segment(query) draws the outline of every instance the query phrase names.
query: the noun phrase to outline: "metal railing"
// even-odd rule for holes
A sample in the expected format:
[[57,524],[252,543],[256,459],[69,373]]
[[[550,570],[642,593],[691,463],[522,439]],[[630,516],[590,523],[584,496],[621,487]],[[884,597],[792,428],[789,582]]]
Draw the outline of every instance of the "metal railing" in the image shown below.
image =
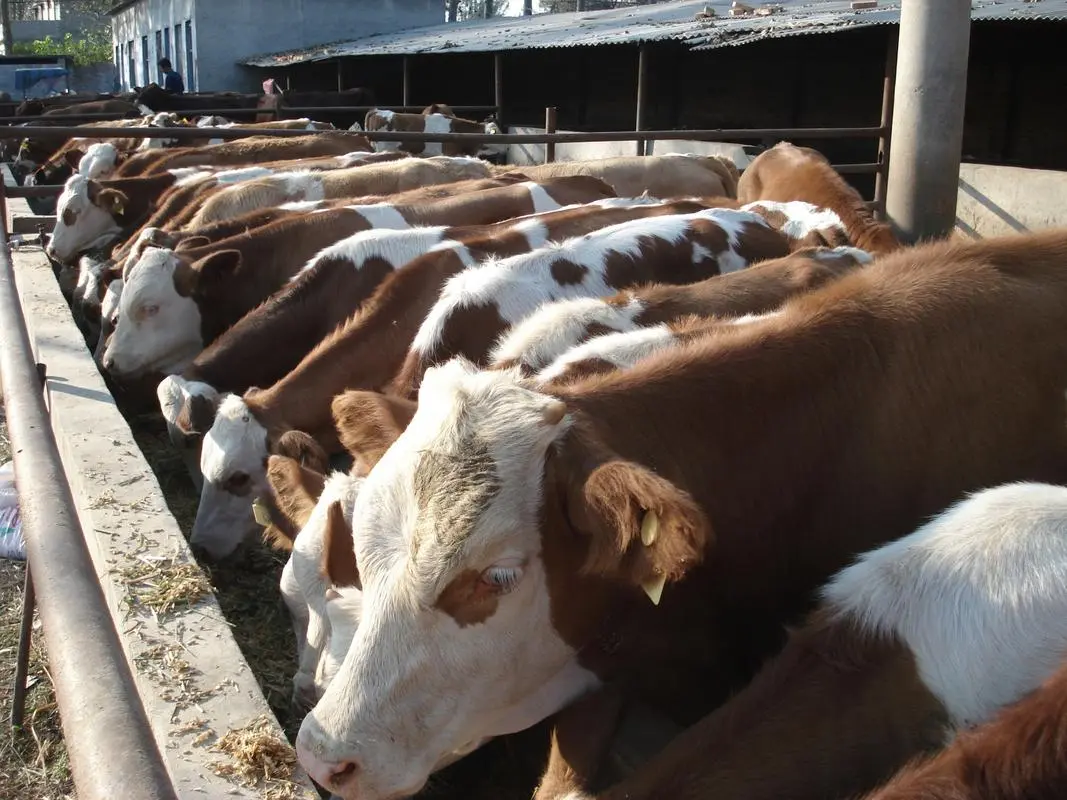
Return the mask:
[[41,367],[35,360],[17,289],[7,238],[0,230],[0,368],[6,417],[20,492],[19,500],[27,555],[27,580],[19,654],[13,720],[19,722],[25,695],[25,667],[34,599],[39,609],[72,774],[81,800],[113,800],[121,797],[142,800],[176,800],[175,792],[152,732],[86,544],[44,402]]

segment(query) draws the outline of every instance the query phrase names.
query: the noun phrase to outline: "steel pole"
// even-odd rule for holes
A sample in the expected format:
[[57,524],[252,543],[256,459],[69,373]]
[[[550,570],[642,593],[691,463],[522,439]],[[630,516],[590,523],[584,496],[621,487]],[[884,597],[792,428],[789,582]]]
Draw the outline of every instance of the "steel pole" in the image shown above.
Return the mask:
[[954,227],[962,144],[968,65],[971,0],[903,0],[901,16],[886,201],[887,216],[902,239],[911,242],[948,236]]
[[28,557],[70,762],[80,800],[115,800],[125,798],[144,800],[177,800],[155,741],[86,545],[52,431],[16,287],[6,238],[0,241],[0,369],[6,413],[20,495],[20,509]]

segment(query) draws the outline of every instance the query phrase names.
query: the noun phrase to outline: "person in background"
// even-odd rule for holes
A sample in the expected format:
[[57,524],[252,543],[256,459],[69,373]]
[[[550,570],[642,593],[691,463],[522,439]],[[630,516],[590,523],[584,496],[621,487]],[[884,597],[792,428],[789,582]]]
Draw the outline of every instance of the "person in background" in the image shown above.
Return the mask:
[[174,71],[171,63],[168,58],[163,58],[159,60],[158,65],[164,76],[163,88],[166,92],[174,94],[183,94],[185,91],[184,84],[181,76],[178,72]]

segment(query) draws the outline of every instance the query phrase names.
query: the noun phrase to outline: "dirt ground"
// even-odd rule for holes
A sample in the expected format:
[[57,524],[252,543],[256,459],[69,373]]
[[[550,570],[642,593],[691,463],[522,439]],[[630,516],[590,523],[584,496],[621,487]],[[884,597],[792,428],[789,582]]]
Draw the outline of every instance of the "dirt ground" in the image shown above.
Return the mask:
[[[21,729],[12,729],[9,725],[21,611],[25,566],[23,562],[0,559],[0,716],[0,798],[15,800],[62,800],[75,797],[66,749],[62,737],[59,718],[42,641],[39,620],[35,620],[28,682],[32,687],[27,696],[25,722]],[[2,409],[0,403],[0,464],[12,457]]]

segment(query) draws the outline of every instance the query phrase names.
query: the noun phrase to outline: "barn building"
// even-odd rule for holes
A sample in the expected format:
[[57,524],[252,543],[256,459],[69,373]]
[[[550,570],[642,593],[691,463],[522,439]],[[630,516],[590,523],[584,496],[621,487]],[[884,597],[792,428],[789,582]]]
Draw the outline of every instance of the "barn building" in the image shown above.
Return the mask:
[[440,21],[444,15],[442,0],[292,0],[226,0],[222,2],[196,2],[192,0],[127,0],[111,8],[114,57],[123,90],[161,80],[156,62],[167,56],[183,77],[187,91],[238,91],[258,88],[254,74],[237,63],[254,54],[268,50],[306,47],[313,43],[366,36],[428,25]]

